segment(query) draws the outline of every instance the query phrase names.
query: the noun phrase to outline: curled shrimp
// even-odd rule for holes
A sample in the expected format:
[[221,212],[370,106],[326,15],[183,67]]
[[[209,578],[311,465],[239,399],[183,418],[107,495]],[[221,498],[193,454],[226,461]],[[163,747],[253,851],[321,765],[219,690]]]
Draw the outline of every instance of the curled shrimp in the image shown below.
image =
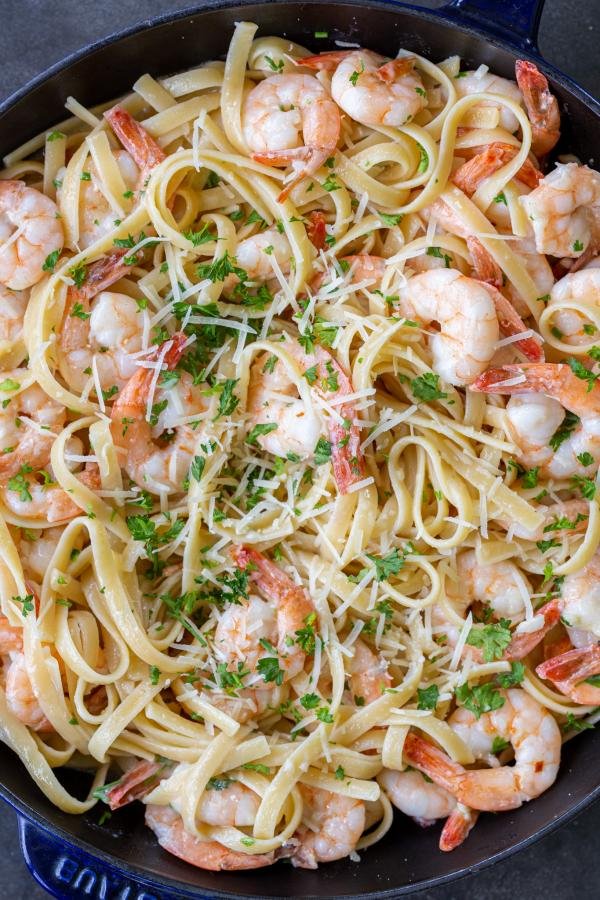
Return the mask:
[[297,634],[306,624],[307,618],[315,615],[314,605],[303,587],[294,583],[282,570],[268,559],[265,555],[250,547],[240,546],[232,548],[231,554],[237,566],[248,571],[251,581],[268,601],[275,604],[276,612],[277,647],[280,658],[280,665],[287,679],[293,677],[304,668],[305,650],[295,639]]
[[[155,416],[153,424],[148,420],[148,400],[155,369],[140,366],[116,398],[111,411],[111,428],[115,445],[123,451],[122,466],[132,480],[155,493],[166,490],[181,491],[192,460],[198,434],[188,425],[172,424],[173,415],[176,423],[180,415],[177,405],[181,402],[188,411],[194,414],[203,410],[204,406],[199,389],[192,382],[191,376],[181,377],[173,390],[172,403],[167,399],[166,406],[160,414]],[[179,333],[167,342],[168,349],[164,357],[164,365],[168,368],[174,368],[181,356],[186,338]],[[154,433],[162,434],[167,428],[174,428],[175,436],[164,445],[155,443]]]
[[[23,466],[39,469],[43,468],[49,463],[51,448],[57,433],[64,425],[66,418],[66,411],[65,407],[52,401],[38,384],[33,383],[17,394],[6,393],[7,404],[0,412],[0,480],[4,481],[19,472]],[[4,385],[9,384],[12,391],[17,390],[22,380],[27,379],[28,373],[26,369],[17,369],[4,374]]]
[[5,687],[7,704],[12,713],[24,724],[36,731],[43,732],[53,731],[53,728],[41,709],[28,674],[26,660],[24,654],[19,652],[12,652],[6,675],[6,682]]
[[135,366],[129,354],[141,349],[141,332],[138,303],[126,295],[105,290],[127,274],[128,267],[123,260],[125,251],[119,251],[97,260],[88,267],[85,281],[80,287],[70,286],[67,293],[67,300],[62,325],[58,339],[59,353],[59,368],[66,383],[77,390],[83,390],[89,380],[89,371],[95,363],[102,389],[108,389],[115,385],[121,389],[135,371]]
[[[251,373],[248,401],[251,425],[266,424],[276,425],[272,432],[258,437],[257,441],[265,450],[284,456],[289,452],[299,452],[305,458],[312,457],[321,430],[320,421],[296,396],[296,387],[283,368],[283,364],[277,361],[270,373],[266,355],[261,357],[254,363]],[[364,460],[360,445],[360,429],[354,422],[356,414],[351,401],[336,404],[336,410],[344,423],[331,416],[327,421],[334,477],[340,493],[345,494],[353,484],[364,478]],[[282,345],[304,372],[311,371],[311,391],[318,397],[329,401],[340,400],[353,393],[352,383],[335,358],[319,344],[310,352],[305,352],[298,341],[288,337]]]
[[428,827],[441,818],[446,819],[440,838],[439,848],[447,853],[463,843],[476,822],[478,813],[459,803],[448,791],[431,781],[426,781],[422,773],[411,769],[400,771],[384,769],[378,778],[379,782],[394,806],[422,827]]
[[448,383],[456,385],[470,384],[483,372],[494,354],[499,335],[498,319],[493,300],[487,286],[452,269],[437,269],[414,275],[399,292],[399,312],[406,317],[419,320],[425,325],[435,322],[439,323],[440,331],[429,338],[429,347],[433,357],[432,368]]
[[295,175],[279,195],[279,202],[283,201],[300,181],[316,172],[329,156],[334,153],[340,135],[340,117],[338,108],[319,81],[313,76],[294,74],[281,74],[266,78],[252,89],[245,98],[242,113],[243,130],[245,139],[254,159],[267,165],[282,166],[292,164]]
[[525,105],[532,130],[532,149],[536,155],[543,156],[552,150],[560,138],[560,113],[557,100],[551,92],[547,80],[534,63],[522,60],[516,60],[515,67],[517,83],[522,92]]
[[293,840],[298,842],[291,858],[292,865],[303,868],[316,869],[319,862],[329,862],[346,857],[354,850],[365,828],[366,814],[364,801],[300,784],[299,789],[304,802],[303,823],[296,832]]
[[560,164],[540,182],[539,186],[520,201],[531,221],[538,253],[562,257],[578,258],[595,245],[598,239],[598,218],[600,211],[600,173],[586,166],[574,163]]
[[[530,584],[514,563],[507,561],[490,564],[477,563],[475,551],[469,550],[459,556],[457,562],[457,585],[448,586],[448,595],[461,617],[473,603],[482,604],[493,611],[495,617],[509,620],[513,624],[517,624],[524,619],[524,606],[522,590],[532,591]],[[501,654],[504,660],[519,660],[529,654],[543,639],[545,635],[559,620],[560,613],[557,601],[550,601],[537,611],[539,628],[534,631],[519,632],[513,631],[510,642]],[[432,610],[432,622],[434,634],[442,634],[450,646],[455,647],[460,635],[460,628],[448,619],[441,605],[435,604]],[[484,657],[479,649],[466,643],[462,655],[480,661]]]
[[159,844],[168,852],[196,867],[212,871],[254,869],[272,864],[275,860],[275,853],[257,854],[248,854],[234,851],[215,841],[203,841],[191,835],[186,831],[181,817],[170,807],[151,804],[146,807],[145,821],[157,837]]
[[301,59],[301,65],[320,70],[332,71],[331,91],[334,100],[352,119],[366,126],[384,125],[400,127],[413,119],[427,103],[427,95],[422,81],[415,69],[415,58],[410,56],[389,60],[372,51],[360,50],[327,52],[319,55]]
[[589,344],[591,339],[589,334],[584,331],[584,327],[589,324],[588,319],[580,309],[573,309],[571,305],[589,307],[592,312],[600,308],[600,268],[593,266],[566,275],[556,282],[551,289],[547,309],[552,312],[552,322],[561,334],[561,341],[573,345]]
[[512,744],[515,756],[514,766],[503,766],[470,770],[451,760],[444,752],[412,731],[408,734],[404,747],[404,759],[451,793],[458,801],[473,809],[484,811],[503,811],[517,808],[540,795],[555,782],[560,762],[561,734],[554,716],[534,698],[521,689],[510,689],[502,692],[502,707],[477,717],[465,708],[457,710],[451,717],[450,724],[472,747],[477,757],[492,753],[494,738],[499,738]]
[[0,283],[6,287],[17,291],[27,289],[38,283],[44,275],[43,265],[48,257],[63,247],[64,236],[56,204],[48,197],[21,181],[11,180],[0,180],[0,271]]
[[[597,466],[600,459],[600,386],[577,377],[567,364],[536,363],[523,363],[491,368],[480,376],[471,386],[471,390],[512,395],[507,407],[507,424],[510,436],[520,449],[519,459],[528,467],[537,466],[550,477],[561,478],[582,474],[589,475]],[[580,422],[555,451],[548,443],[563,421],[565,408],[580,418]],[[584,464],[587,458],[582,454],[590,454],[593,461],[588,465]]]
[[[82,514],[82,507],[77,504],[70,494],[54,483],[47,483],[47,473],[28,472],[28,467],[22,468],[14,480],[9,480],[8,485],[0,485],[0,496],[6,507],[15,515],[27,520],[42,521],[51,525],[62,523]],[[91,464],[76,476],[89,490],[97,491],[101,486],[99,471],[95,464]],[[40,474],[43,480],[39,480]]]
[[387,664],[381,657],[376,655],[364,641],[359,639],[352,645],[353,655],[348,662],[348,670],[350,674],[350,687],[353,698],[361,698],[364,704],[368,704],[381,697],[385,690],[391,686],[392,680],[387,670]]

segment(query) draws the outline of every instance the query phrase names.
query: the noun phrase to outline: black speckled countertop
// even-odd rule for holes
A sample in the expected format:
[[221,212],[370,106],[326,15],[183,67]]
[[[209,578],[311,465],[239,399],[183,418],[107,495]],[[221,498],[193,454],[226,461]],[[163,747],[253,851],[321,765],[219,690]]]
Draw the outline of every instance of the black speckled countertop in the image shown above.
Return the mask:
[[[193,0],[49,0],[0,0],[0,98],[4,98],[53,63],[89,42],[133,24],[140,19],[170,10],[182,9],[193,5]],[[600,806],[598,802],[570,823],[523,852],[485,871],[450,885],[412,895],[419,900],[527,900],[542,896],[547,900],[565,900],[597,897],[600,853]],[[600,31],[600,0],[547,0],[541,27],[540,46],[544,56],[584,86],[596,97],[600,97],[600,59],[597,42]],[[28,874],[19,849],[15,813],[0,801],[0,900],[43,900],[47,895]],[[441,6],[439,2],[423,3],[427,6]]]

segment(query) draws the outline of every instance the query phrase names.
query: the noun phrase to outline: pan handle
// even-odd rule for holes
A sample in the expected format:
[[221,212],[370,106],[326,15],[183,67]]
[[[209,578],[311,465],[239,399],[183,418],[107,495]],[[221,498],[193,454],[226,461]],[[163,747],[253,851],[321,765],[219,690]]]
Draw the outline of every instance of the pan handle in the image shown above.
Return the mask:
[[460,20],[484,29],[487,33],[530,51],[536,51],[539,24],[545,0],[450,0],[443,9]]
[[[19,822],[20,843],[25,863],[35,879],[51,896],[64,900],[104,900],[109,897],[130,900],[168,900],[172,895],[150,883],[131,877],[101,860],[66,842],[21,816]],[[192,896],[183,890],[178,896],[187,897]],[[197,892],[196,897],[203,896]]]

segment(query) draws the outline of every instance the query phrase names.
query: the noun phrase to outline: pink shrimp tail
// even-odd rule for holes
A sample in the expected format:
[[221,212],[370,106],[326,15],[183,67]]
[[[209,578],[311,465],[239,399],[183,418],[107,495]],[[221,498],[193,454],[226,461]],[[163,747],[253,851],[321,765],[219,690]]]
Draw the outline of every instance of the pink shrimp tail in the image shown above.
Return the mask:
[[[470,389],[477,392],[508,394],[517,394],[538,389],[543,391],[546,385],[543,373],[537,373],[525,364],[507,364],[503,366],[490,368],[483,373],[470,385]],[[504,383],[520,375],[525,375],[526,379],[517,384],[508,385]]]
[[515,70],[517,83],[523,94],[524,101],[532,128],[532,148],[537,155],[545,155],[551,151],[560,138],[560,113],[557,100],[551,92],[546,78],[532,62],[518,59],[515,64]]
[[123,249],[110,254],[97,260],[87,268],[85,281],[80,288],[72,287],[69,291],[76,295],[77,299],[91,300],[99,293],[109,287],[129,272],[130,268],[123,260],[128,251]]
[[291,580],[287,574],[260,552],[251,547],[240,545],[231,547],[230,553],[233,560],[238,567],[245,570],[249,569],[250,579],[255,582],[260,590],[271,599],[280,600],[283,594],[291,591],[298,592],[303,590]]
[[347,51],[331,51],[299,59],[297,64],[319,71],[332,71],[336,69],[338,65],[354,51],[349,50]]
[[165,159],[166,155],[162,149],[143,126],[128,113],[123,107],[116,105],[105,112],[104,116],[123,145],[132,157],[142,172],[146,175],[154,168]]
[[520,660],[526,656],[543,640],[545,636],[558,622],[560,618],[560,610],[558,600],[553,600],[540,609],[537,614],[541,614],[544,618],[544,622],[541,628],[536,631],[527,633],[521,633],[514,635],[503,656],[507,660]]
[[504,280],[502,270],[490,254],[481,243],[479,239],[470,234],[466,239],[467,244],[471,257],[474,274],[477,280],[500,289],[503,285]]
[[404,744],[403,755],[406,761],[415,768],[429,776],[433,781],[451,793],[456,794],[457,782],[464,773],[463,767],[452,761],[447,754],[411,730],[407,736]]
[[[518,148],[502,142],[495,142],[486,146],[483,150],[459,167],[452,177],[452,181],[465,193],[470,196],[474,193],[485,178],[489,177],[513,159],[518,152]],[[537,187],[544,175],[527,159],[515,177],[527,186],[533,189]]]
[[447,819],[442,830],[439,842],[439,849],[445,852],[449,852],[455,849],[463,843],[476,823],[480,812],[471,809],[461,804],[460,803]]
[[[565,694],[570,694],[578,684],[593,676],[600,674],[600,644],[594,644],[587,647],[573,649],[547,660],[539,665],[536,669],[538,676],[552,682]],[[594,685],[589,685],[597,691],[600,699],[600,688]]]
[[413,70],[416,62],[415,58],[409,56],[391,60],[381,66],[377,70],[377,75],[380,80],[387,84],[392,84],[401,76],[407,74]]
[[111,810],[115,810],[134,801],[142,798],[154,788],[160,781],[160,773],[164,778],[168,773],[163,764],[157,762],[141,761],[126,773],[113,788],[106,792],[106,800]]
[[[486,285],[490,293],[495,307],[500,329],[506,336],[515,336],[528,330],[524,322],[511,303],[493,284]],[[532,363],[544,363],[543,349],[540,341],[533,336],[515,342],[517,346]]]
[[326,219],[324,213],[315,209],[308,216],[308,222],[306,227],[308,238],[316,249],[320,250],[325,248],[326,230]]

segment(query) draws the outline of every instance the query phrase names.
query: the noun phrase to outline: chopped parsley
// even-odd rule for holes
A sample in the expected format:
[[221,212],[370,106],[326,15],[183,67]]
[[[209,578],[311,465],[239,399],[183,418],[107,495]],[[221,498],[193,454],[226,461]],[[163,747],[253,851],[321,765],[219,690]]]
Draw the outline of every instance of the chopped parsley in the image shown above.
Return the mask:
[[12,596],[12,601],[21,605],[21,613],[25,619],[29,613],[34,611],[35,608],[33,600],[33,594],[29,594],[23,597],[19,596]]
[[417,709],[422,710],[433,710],[436,708],[439,698],[439,689],[437,685],[431,685],[424,689],[417,688],[417,694],[418,700],[417,705]]
[[560,447],[562,443],[568,439],[576,428],[580,421],[579,417],[567,410],[562,423],[550,439],[549,445],[555,452]]
[[270,56],[265,54],[264,60],[272,71],[278,73],[282,73],[284,66],[284,61],[282,60],[274,61]]
[[501,708],[505,703],[505,698],[497,691],[492,683],[488,683],[471,687],[467,682],[458,686],[455,690],[456,699],[478,719],[485,713]]
[[439,390],[439,375],[433,372],[428,372],[410,381],[411,390],[415,398],[423,402],[428,402],[439,399],[446,399],[448,394]]
[[499,622],[486,625],[483,627],[476,627],[471,629],[467,638],[466,643],[472,646],[482,649],[484,661],[489,662],[502,658],[504,652],[511,641],[510,620],[501,618]]
[[274,657],[264,657],[258,661],[257,668],[258,673],[262,676],[264,681],[268,683],[273,682],[279,686],[283,683],[284,675],[284,671],[280,668],[278,658]]
[[42,266],[42,270],[45,271],[53,272],[60,256],[62,251],[61,249],[57,249],[48,255],[45,260]]
[[314,460],[316,465],[322,465],[328,463],[331,459],[332,450],[331,443],[321,436],[318,441],[314,451]]
[[267,435],[278,428],[277,423],[265,423],[263,424],[258,424],[252,428],[246,439],[246,443],[253,445],[258,445],[258,438],[263,435]]
[[204,224],[199,231],[188,230],[183,232],[183,236],[192,243],[193,247],[197,247],[203,244],[213,242],[216,238],[215,234],[211,232],[208,225]]
[[430,256],[444,260],[445,266],[446,268],[450,268],[451,258],[448,254],[443,253],[440,247],[434,246],[428,247],[426,252],[428,256]]

